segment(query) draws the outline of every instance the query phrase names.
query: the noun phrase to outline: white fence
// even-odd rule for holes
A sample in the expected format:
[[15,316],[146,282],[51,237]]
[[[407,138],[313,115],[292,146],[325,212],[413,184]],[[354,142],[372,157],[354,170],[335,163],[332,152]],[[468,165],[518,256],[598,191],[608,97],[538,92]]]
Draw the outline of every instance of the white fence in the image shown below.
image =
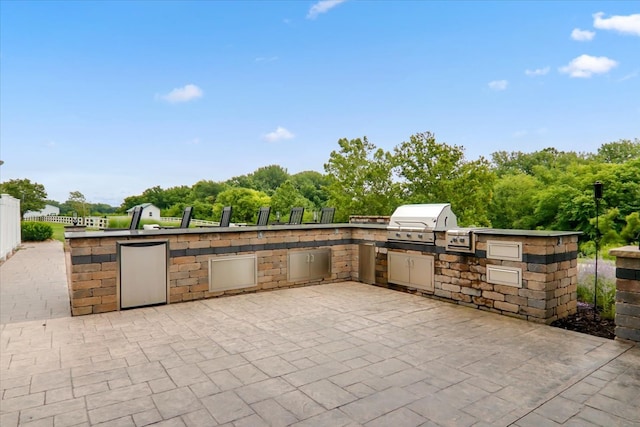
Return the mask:
[[[25,218],[24,221],[31,221],[61,223],[70,225],[74,225],[74,220],[77,220],[77,225],[100,229],[109,228],[109,218],[99,217],[77,217],[77,218],[66,216],[49,215],[43,216]],[[218,226],[219,222],[204,220],[192,219],[190,224],[197,226]],[[154,219],[155,221],[165,223],[180,223],[182,218],[172,217],[162,217],[159,219]],[[149,218],[142,218],[145,220]]]
[[[108,218],[100,217],[78,217],[76,218],[68,216],[48,215],[44,216],[31,217],[23,219],[26,221],[33,221],[44,222],[61,223],[69,225],[83,225],[92,228],[108,228]],[[78,224],[73,224],[75,220]]]
[[0,194],[0,260],[5,260],[7,256],[20,246],[21,242],[20,202],[21,201],[7,194]]
[[[191,219],[190,224],[197,226],[219,226],[219,222],[215,221],[204,220],[196,219]],[[161,217],[159,221],[162,222],[176,222],[180,223],[182,219],[183,218],[171,217]]]

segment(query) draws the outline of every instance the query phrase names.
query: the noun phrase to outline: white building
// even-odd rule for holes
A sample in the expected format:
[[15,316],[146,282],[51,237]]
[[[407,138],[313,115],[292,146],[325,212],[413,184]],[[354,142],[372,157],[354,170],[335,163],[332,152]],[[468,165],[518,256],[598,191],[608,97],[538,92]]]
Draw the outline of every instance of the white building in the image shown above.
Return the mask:
[[160,219],[160,209],[154,205],[150,203],[144,203],[133,207],[127,210],[127,215],[132,216],[134,210],[137,206],[141,206],[143,208],[142,212],[141,219],[153,218],[154,219]]
[[27,218],[44,216],[53,215],[58,215],[60,214],[60,210],[58,207],[47,204],[46,204],[44,208],[39,211],[28,211],[24,213],[23,218]]

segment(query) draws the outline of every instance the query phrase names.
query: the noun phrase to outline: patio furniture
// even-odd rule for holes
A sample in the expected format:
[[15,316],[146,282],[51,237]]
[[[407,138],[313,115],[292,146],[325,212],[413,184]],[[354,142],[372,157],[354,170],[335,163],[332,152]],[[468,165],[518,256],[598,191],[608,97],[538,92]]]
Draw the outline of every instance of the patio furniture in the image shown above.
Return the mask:
[[133,211],[131,218],[131,222],[128,228],[107,228],[103,230],[105,231],[116,231],[133,230],[137,230],[140,223],[141,218],[143,209],[141,206],[136,206]]
[[189,228],[190,222],[192,218],[193,208],[192,206],[188,206],[183,210],[183,214],[181,220],[181,222],[179,227],[174,227],[170,226],[166,227],[161,227],[159,228],[166,229],[177,229],[175,228],[184,229]]
[[232,207],[231,206],[227,206],[223,208],[220,221],[219,224],[220,227],[229,227],[231,218],[232,211]]
[[271,209],[271,207],[262,207],[259,209],[256,226],[266,226],[268,223],[269,218]]
[[297,225],[302,223],[302,219],[304,212],[304,207],[295,207],[291,209],[288,225]]
[[329,224],[333,222],[333,220],[335,212],[335,207],[326,207],[321,209],[320,223],[323,224]]

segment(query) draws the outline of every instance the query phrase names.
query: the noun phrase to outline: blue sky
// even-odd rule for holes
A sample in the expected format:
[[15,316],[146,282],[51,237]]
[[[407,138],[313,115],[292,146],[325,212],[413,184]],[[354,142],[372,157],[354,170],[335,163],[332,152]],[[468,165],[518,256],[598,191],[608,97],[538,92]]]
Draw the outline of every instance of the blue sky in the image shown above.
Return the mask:
[[463,146],[469,160],[500,150],[529,152],[552,146],[560,150],[595,151],[602,143],[640,137],[640,3],[607,1],[569,2],[304,1],[88,2],[1,1],[0,6],[0,159],[0,181],[24,177],[43,184],[52,200],[65,201],[71,191],[81,191],[89,201],[119,205],[124,198],[154,186],[191,185],[202,179],[221,181],[275,163],[294,173],[306,170],[322,171],[339,138],[367,137],[379,147],[389,150],[418,132],[432,131],[440,142]]

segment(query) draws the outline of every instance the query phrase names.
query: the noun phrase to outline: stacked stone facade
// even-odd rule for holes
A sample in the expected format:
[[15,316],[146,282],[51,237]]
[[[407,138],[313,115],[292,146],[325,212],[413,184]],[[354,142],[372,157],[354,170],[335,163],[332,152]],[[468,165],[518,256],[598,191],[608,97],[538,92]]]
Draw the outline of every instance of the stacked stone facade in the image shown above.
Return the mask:
[[616,256],[616,299],[615,334],[617,338],[640,342],[640,249],[636,246],[628,246],[611,250],[610,254]]
[[[539,232],[523,232],[504,235],[495,230],[478,231],[474,253],[462,253],[445,250],[443,230],[436,232],[436,245],[401,243],[386,240],[386,225],[364,223],[316,225],[159,230],[109,232],[68,233],[67,237],[70,289],[73,316],[118,310],[118,277],[117,242],[142,242],[146,240],[166,240],[169,247],[169,303],[202,299],[237,293],[358,279],[359,254],[358,245],[363,242],[375,245],[375,284],[414,292],[468,306],[534,321],[547,323],[575,312],[577,280],[577,235],[573,233],[558,234]],[[209,261],[212,257],[255,254],[257,261],[257,285],[242,289],[211,292],[209,288]],[[388,251],[430,256],[434,258],[434,289],[432,293],[388,283]],[[291,252],[324,248],[331,249],[331,274],[321,279],[288,281],[288,257]],[[518,261],[488,259],[486,253],[488,240],[518,241],[522,246],[522,259]],[[488,264],[521,268],[522,280],[515,286],[489,283],[486,276]]]

